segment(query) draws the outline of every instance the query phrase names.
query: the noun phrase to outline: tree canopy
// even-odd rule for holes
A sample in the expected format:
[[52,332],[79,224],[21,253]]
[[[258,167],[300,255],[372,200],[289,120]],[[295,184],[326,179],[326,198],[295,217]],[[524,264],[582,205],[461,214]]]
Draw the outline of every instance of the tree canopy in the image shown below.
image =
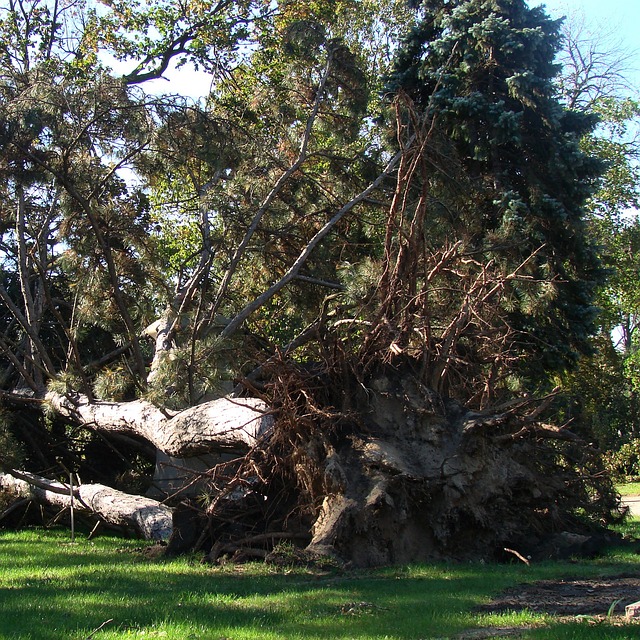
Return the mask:
[[[467,306],[472,283],[481,277],[474,302],[485,307],[472,315],[467,307],[457,318],[456,339],[467,354],[460,361],[485,365],[485,384],[526,373],[529,386],[536,383],[531,377],[564,369],[587,345],[596,320],[592,294],[603,273],[585,226],[585,205],[596,186],[601,166],[597,158],[584,152],[578,143],[595,126],[595,117],[561,108],[554,83],[559,70],[554,61],[561,44],[558,22],[550,20],[540,8],[529,10],[523,2],[507,2],[489,6],[484,2],[422,3],[424,16],[401,50],[390,87],[405,92],[426,124],[421,185],[425,224],[433,232],[427,243],[433,253],[446,243],[457,243],[458,263],[453,281],[447,277],[444,317],[437,324],[448,325],[452,301],[462,309]],[[434,299],[430,296],[428,313],[433,313]],[[473,376],[480,382],[480,371]]]

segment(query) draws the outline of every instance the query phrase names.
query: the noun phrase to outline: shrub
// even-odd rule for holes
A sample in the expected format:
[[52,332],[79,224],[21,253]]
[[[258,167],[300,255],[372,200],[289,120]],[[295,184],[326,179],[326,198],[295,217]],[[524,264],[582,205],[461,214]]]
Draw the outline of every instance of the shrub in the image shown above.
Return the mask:
[[622,445],[617,451],[607,452],[605,455],[605,465],[615,480],[628,480],[635,477],[640,477],[640,438],[636,438]]

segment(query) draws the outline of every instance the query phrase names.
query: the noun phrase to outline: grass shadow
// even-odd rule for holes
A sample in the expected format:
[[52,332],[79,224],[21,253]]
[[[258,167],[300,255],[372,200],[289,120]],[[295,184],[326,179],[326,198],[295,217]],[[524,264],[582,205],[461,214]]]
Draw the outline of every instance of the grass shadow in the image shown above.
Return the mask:
[[[137,550],[140,542],[103,538],[91,543],[83,539],[71,546],[60,532],[39,531],[17,534],[0,532],[0,640],[53,640],[86,638],[108,619],[112,621],[95,634],[95,640],[162,637],[169,640],[204,639],[356,639],[453,638],[467,629],[477,627],[478,619],[472,609],[509,586],[521,582],[581,574],[614,574],[630,568],[630,556],[615,556],[584,565],[550,563],[528,568],[520,563],[498,566],[476,564],[420,565],[349,574],[317,575],[299,570],[274,570],[262,565],[223,569],[200,564],[193,559],[150,560]],[[576,632],[588,630],[588,626],[559,624],[536,615],[516,612],[508,619],[520,626],[544,622],[543,629],[527,630],[520,637],[543,638],[572,638]],[[628,631],[611,629],[608,636],[574,636],[579,637],[603,637],[624,640]],[[481,624],[499,627],[505,620],[499,616],[483,617]]]

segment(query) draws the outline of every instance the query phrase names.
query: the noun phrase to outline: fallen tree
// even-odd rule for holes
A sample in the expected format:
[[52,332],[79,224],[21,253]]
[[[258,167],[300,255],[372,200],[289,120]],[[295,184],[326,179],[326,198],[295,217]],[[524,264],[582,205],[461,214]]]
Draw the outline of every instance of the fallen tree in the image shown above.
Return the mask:
[[78,512],[135,534],[147,540],[168,542],[173,530],[172,521],[172,510],[157,501],[141,496],[130,495],[107,486],[96,484],[83,484],[72,486],[44,478],[28,472],[12,470],[12,472],[0,474],[0,490],[13,498],[26,499],[60,510],[68,510],[72,508]]
[[[524,400],[500,413],[469,411],[453,400],[445,399],[424,386],[415,375],[415,362],[405,360],[361,384],[354,379],[325,380],[319,391],[316,377],[296,365],[280,363],[278,397],[287,399],[278,414],[271,439],[234,467],[226,477],[224,466],[218,470],[220,482],[213,477],[208,489],[213,499],[203,515],[200,529],[208,532],[197,541],[212,562],[228,554],[239,558],[269,553],[281,540],[295,539],[305,550],[301,558],[332,557],[362,566],[448,558],[503,558],[505,547],[533,551],[553,532],[570,531],[593,535],[601,517],[621,518],[618,499],[607,478],[598,472],[598,455],[570,430],[552,427],[539,420],[540,401]],[[357,411],[345,413],[334,408],[347,394]],[[256,551],[256,534],[265,535]]]
[[88,428],[107,433],[111,432],[139,436],[168,455],[180,457],[194,456],[201,453],[229,451],[236,452],[248,451],[259,439],[268,435],[273,423],[267,404],[255,398],[221,398],[179,411],[171,411],[163,409],[143,400],[116,403],[96,401],[80,394],[68,395],[50,393],[45,397],[49,407],[60,415]]
[[[226,555],[270,556],[282,541],[295,541],[309,557],[330,554],[359,566],[450,557],[495,557],[505,547],[518,551],[553,531],[584,531],[619,517],[616,495],[585,435],[556,400],[556,382],[584,351],[595,328],[593,297],[603,275],[584,219],[585,207],[600,166],[580,150],[578,140],[592,130],[593,120],[562,109],[553,86],[558,25],[520,0],[499,9],[477,0],[425,3],[415,15],[422,24],[403,45],[387,90],[394,100],[371,113],[359,58],[328,24],[282,15],[283,24],[261,24],[265,48],[250,46],[239,76],[226,76],[203,104],[147,96],[96,69],[96,77],[65,66],[70,39],[58,44],[66,52],[59,65],[37,62],[31,75],[10,67],[24,51],[6,57],[0,79],[3,153],[1,196],[12,212],[0,226],[3,253],[0,292],[0,384],[8,418],[0,429],[7,451],[30,470],[2,480],[14,492],[59,504],[65,487],[43,477],[81,469],[88,483],[78,488],[78,501],[102,519],[126,520],[143,535],[166,540],[167,526],[152,534],[135,519],[147,508],[143,498],[121,498],[126,516],[113,508],[120,495],[93,485],[122,483],[121,468],[148,477],[154,448],[187,464],[191,455],[226,453],[211,469],[197,469],[170,498],[181,540],[173,549],[199,549],[213,562]],[[396,133],[394,142],[371,127],[385,108]],[[206,20],[167,49],[167,62],[203,30]],[[52,52],[60,29],[42,13]],[[126,183],[118,173],[132,166],[142,186]],[[35,35],[15,11],[26,42]],[[92,42],[80,20],[77,42]],[[226,386],[236,393],[204,403]],[[153,24],[155,13],[132,19],[137,24]],[[4,468],[22,468],[2,453]]]
[[[228,397],[198,411],[189,410],[189,420],[164,419],[174,435],[165,442],[181,442],[207,425],[205,449],[194,441],[188,448],[170,449],[175,452],[234,451],[235,455],[206,471],[187,475],[185,487],[197,480],[200,494],[209,496],[206,508],[184,498],[189,494],[177,488],[174,503],[183,516],[177,518],[172,551],[203,550],[212,563],[222,557],[270,557],[282,541],[294,541],[302,550],[305,561],[328,556],[362,566],[448,558],[500,558],[504,548],[532,550],[557,531],[594,532],[600,517],[621,518],[618,499],[609,482],[596,468],[597,458],[573,432],[543,423],[540,408],[552,402],[527,399],[511,404],[500,413],[471,411],[425,387],[416,375],[416,362],[401,357],[393,366],[361,383],[351,376],[332,379],[329,372],[312,371],[288,361],[271,363],[267,375],[272,377],[270,393],[279,406],[267,415],[262,401],[242,402]],[[127,495],[101,485],[82,485],[74,489],[77,508],[112,524],[122,525],[148,539],[168,541],[172,533],[171,509],[145,498]],[[132,415],[144,415],[138,403],[98,403],[91,410],[83,402],[66,416],[89,428],[137,432]],[[70,507],[69,486],[16,471],[0,478],[0,488],[16,497],[26,497],[61,508]],[[235,407],[235,425],[228,414],[222,422],[211,418],[214,406]],[[347,400],[354,411],[335,410]],[[215,423],[226,425],[215,436]],[[252,431],[247,431],[247,416],[251,417]],[[196,415],[203,425],[193,428]],[[230,441],[229,433],[244,434]]]

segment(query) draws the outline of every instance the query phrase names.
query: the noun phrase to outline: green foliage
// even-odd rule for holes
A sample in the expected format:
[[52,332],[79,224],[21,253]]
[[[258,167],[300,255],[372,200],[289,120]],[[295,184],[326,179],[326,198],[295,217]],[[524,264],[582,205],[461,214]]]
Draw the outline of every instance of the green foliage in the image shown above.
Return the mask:
[[212,399],[230,393],[235,385],[234,380],[242,373],[248,373],[255,366],[250,362],[244,362],[237,357],[243,352],[243,346],[239,340],[224,341],[213,333],[205,338],[194,342],[188,342],[166,354],[159,362],[154,372],[153,382],[145,392],[145,398],[159,406],[175,409],[183,409],[205,399]]
[[566,36],[567,51],[564,60],[566,64],[560,83],[562,92],[573,108],[599,116],[599,124],[594,131],[582,137],[581,146],[586,152],[601,159],[606,167],[597,189],[588,202],[589,226],[608,274],[607,281],[597,291],[596,303],[600,310],[598,321],[601,330],[592,343],[592,353],[564,382],[568,396],[572,394],[575,412],[570,413],[576,425],[587,437],[595,438],[601,447],[610,450],[637,437],[639,428],[638,421],[637,329],[639,309],[637,291],[639,267],[637,258],[640,249],[639,222],[633,210],[638,208],[638,147],[637,130],[640,112],[638,100],[628,95],[629,89],[621,75],[622,54],[615,49],[601,50],[601,44],[592,39],[586,42],[568,28]]
[[[189,354],[184,367],[193,367],[194,342],[208,338],[207,326],[219,310],[231,316],[281,277],[324,222],[378,172],[379,143],[370,118],[380,102],[376,87],[406,13],[401,2],[374,3],[336,2],[285,3],[275,8],[264,2],[217,3],[119,2],[67,6],[45,0],[19,0],[4,10],[1,28],[10,44],[4,56],[2,92],[3,206],[7,213],[2,239],[13,262],[11,269],[35,284],[30,296],[47,299],[36,304],[46,318],[56,333],[36,349],[44,360],[57,350],[41,377],[52,377],[68,367],[86,392],[92,389],[101,397],[122,397],[133,379],[142,389],[149,362],[147,348],[139,342],[140,331],[189,288],[181,313],[192,318],[192,335],[180,334],[176,347]],[[328,288],[339,288],[335,264],[374,252],[378,206],[361,206],[360,215],[340,226],[331,241],[319,246],[302,274],[307,284],[295,284],[253,318],[253,329],[285,344],[313,320]],[[144,82],[161,76],[172,65],[192,64],[212,73],[211,97],[196,104],[185,97],[145,95]],[[99,360],[98,345],[114,352],[128,344],[126,355],[98,376],[90,365]],[[12,219],[19,188],[25,193],[28,224],[20,237],[13,235]],[[107,63],[113,58],[134,68],[118,79]],[[20,253],[38,246],[38,259],[17,267]],[[28,306],[17,285],[13,293],[21,308]],[[304,145],[298,169],[287,175]],[[233,251],[249,238],[236,261]],[[287,179],[272,192],[281,175]]]
[[19,469],[22,465],[25,456],[23,448],[13,433],[15,416],[3,409],[0,409],[0,472],[4,469],[11,468]]
[[64,395],[71,393],[81,385],[81,381],[77,374],[70,370],[62,372],[55,378],[49,381],[48,388],[52,392]]
[[[414,147],[422,161],[411,177],[413,188],[401,194],[404,207],[397,215],[403,222],[407,246],[388,244],[397,265],[408,255],[403,272],[394,275],[400,289],[387,294],[390,307],[411,299],[411,286],[420,292],[425,335],[442,326],[431,347],[437,359],[446,354],[445,370],[452,370],[452,357],[460,363],[454,376],[465,379],[470,386],[507,390],[506,381],[515,374],[525,380],[530,390],[547,383],[549,375],[575,365],[578,353],[589,352],[589,340],[596,327],[595,287],[605,276],[586,225],[586,204],[595,189],[602,163],[579,148],[579,140],[594,129],[596,119],[590,114],[579,114],[562,108],[554,85],[559,69],[554,59],[561,45],[558,23],[550,19],[541,7],[530,9],[523,0],[495,4],[479,0],[418,2],[420,22],[406,37],[387,87],[408,100],[399,117],[408,131],[418,137]],[[391,325],[400,323],[399,318],[387,319]],[[461,397],[475,395],[466,388]],[[434,258],[419,262],[425,253]]]
[[640,116],[640,102],[629,97],[623,98],[604,97],[595,101],[591,110],[600,117],[600,123],[596,133],[583,139],[583,146],[587,152],[604,160],[607,167],[598,190],[591,202],[591,208],[596,215],[610,220],[618,225],[623,224],[621,217],[625,210],[640,207],[640,170],[637,164],[638,154],[638,141],[634,138],[633,129],[637,126]]
[[607,452],[605,456],[605,460],[607,467],[613,478],[619,481],[625,481],[631,478],[640,477],[640,438],[635,438],[621,445],[618,449]]
[[[167,309],[179,312],[186,326],[172,337],[171,356],[157,371],[167,387],[148,390],[158,402],[169,388],[177,407],[211,393],[234,375],[218,359],[216,316],[221,313],[231,317],[286,273],[302,249],[332,215],[377,174],[381,150],[371,117],[380,101],[375,88],[394,44],[388,40],[402,28],[399,18],[408,15],[399,1],[363,6],[355,2],[268,3],[146,2],[61,3],[45,0],[17,0],[1,10],[0,33],[7,45],[0,54],[1,231],[3,286],[16,308],[2,306],[2,329],[6,331],[0,364],[12,372],[5,384],[10,391],[21,377],[40,396],[48,383],[61,392],[79,391],[98,398],[123,399],[144,390],[153,352],[152,344],[141,342],[141,331]],[[367,203],[314,252],[297,281],[251,316],[251,331],[261,335],[265,352],[287,343],[315,319],[326,294],[341,288],[335,264],[375,253],[380,205]],[[145,93],[145,83],[187,63],[212,73],[211,95],[205,100]],[[243,344],[233,371],[252,368],[256,342]],[[24,204],[23,222],[15,212]],[[108,64],[118,60],[117,74]]]
[[560,404],[561,420],[571,423],[571,428],[586,439],[594,441],[602,450],[613,450],[625,442],[638,431],[638,394],[625,370],[624,354],[614,346],[610,333],[602,331],[593,340],[593,353],[587,357],[582,358],[576,368],[561,378],[563,389],[563,400]]
[[367,257],[354,264],[347,262],[338,265],[338,274],[347,289],[341,298],[348,305],[357,305],[360,301],[368,299],[373,293],[380,279],[382,268],[380,261],[374,260],[370,257]]
[[134,385],[134,381],[126,368],[121,364],[103,368],[96,377],[93,386],[95,397],[100,400],[117,401],[123,401],[131,398]]
[[107,50],[118,60],[135,64],[134,68],[125,78],[128,83],[137,84],[162,76],[173,62],[179,68],[187,64],[218,75],[228,72],[236,62],[239,48],[251,42],[251,24],[264,14],[268,15],[268,2],[245,0],[238,2],[212,3],[195,0],[177,4],[170,0],[136,1],[110,0],[102,4],[109,9],[98,6],[91,8],[89,12],[92,28],[85,48],[89,54],[97,55],[100,50]]

